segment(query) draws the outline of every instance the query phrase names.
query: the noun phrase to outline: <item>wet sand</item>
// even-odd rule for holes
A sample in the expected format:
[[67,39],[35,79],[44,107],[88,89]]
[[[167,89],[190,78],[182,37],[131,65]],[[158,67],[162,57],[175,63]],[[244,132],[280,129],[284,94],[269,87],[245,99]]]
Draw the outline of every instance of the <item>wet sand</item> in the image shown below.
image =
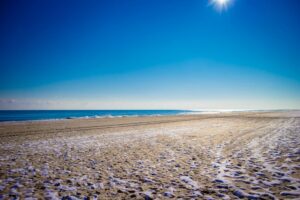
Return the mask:
[[0,123],[0,199],[134,199],[240,199],[300,199],[300,111],[290,111],[288,112],[253,112],[218,114],[159,117],[136,117],[101,119],[82,119],[51,121],[4,123]]

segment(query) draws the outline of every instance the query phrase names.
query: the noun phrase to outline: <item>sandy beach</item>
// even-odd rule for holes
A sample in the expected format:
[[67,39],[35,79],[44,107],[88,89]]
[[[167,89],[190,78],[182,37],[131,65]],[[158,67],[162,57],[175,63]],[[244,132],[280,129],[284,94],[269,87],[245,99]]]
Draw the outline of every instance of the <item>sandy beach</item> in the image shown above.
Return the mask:
[[150,117],[135,117],[46,121],[0,123],[0,199],[170,199],[300,199],[300,111],[295,111],[281,112],[246,112],[214,114]]

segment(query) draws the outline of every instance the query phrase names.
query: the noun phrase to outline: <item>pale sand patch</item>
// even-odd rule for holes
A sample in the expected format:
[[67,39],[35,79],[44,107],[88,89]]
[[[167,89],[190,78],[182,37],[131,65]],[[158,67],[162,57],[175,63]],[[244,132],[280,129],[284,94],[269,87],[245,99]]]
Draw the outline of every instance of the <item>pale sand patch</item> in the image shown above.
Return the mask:
[[300,198],[300,112],[248,112],[205,115],[157,117],[141,117],[106,119],[90,119],[35,122],[0,123],[0,199],[16,198],[60,199],[64,197],[83,199],[87,197],[98,199],[166,199],[170,198],[197,199],[233,199],[237,198],[254,199],[293,199]]

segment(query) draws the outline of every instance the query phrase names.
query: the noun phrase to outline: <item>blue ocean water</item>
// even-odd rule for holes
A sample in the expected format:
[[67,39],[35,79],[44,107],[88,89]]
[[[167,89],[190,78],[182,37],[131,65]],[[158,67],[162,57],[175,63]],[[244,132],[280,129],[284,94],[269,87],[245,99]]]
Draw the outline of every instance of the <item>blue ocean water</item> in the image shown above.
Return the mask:
[[7,121],[17,121],[40,120],[51,120],[62,119],[83,118],[97,118],[112,117],[145,116],[174,115],[185,114],[193,111],[183,110],[15,110],[13,111],[0,111],[0,122]]

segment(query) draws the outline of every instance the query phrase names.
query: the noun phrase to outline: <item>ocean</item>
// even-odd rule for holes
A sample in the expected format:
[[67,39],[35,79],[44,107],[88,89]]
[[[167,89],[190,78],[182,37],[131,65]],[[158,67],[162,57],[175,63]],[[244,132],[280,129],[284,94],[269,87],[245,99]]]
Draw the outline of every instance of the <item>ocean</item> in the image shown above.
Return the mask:
[[194,111],[184,110],[23,110],[5,111],[1,110],[0,113],[0,122],[11,121],[20,121],[43,120],[57,120],[64,119],[87,118],[104,118],[123,117],[146,116],[159,116],[176,115],[192,113]]

